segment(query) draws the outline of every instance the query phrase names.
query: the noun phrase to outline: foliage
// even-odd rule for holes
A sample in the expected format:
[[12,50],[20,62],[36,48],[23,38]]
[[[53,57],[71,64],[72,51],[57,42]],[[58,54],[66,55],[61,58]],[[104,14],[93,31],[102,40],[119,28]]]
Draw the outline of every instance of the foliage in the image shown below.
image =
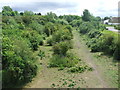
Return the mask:
[[56,28],[52,22],[49,22],[45,24],[44,32],[45,32],[47,36],[49,36],[53,34],[56,30]]
[[95,28],[92,23],[88,22],[84,22],[80,25],[79,29],[81,30],[79,32],[83,34],[85,34],[89,32],[90,30],[95,29]]
[[99,38],[97,37],[101,36],[101,32],[98,30],[93,30],[88,33],[89,38]]
[[86,65],[83,66],[76,66],[69,69],[68,72],[77,73],[81,73],[87,70],[91,71],[94,70]]
[[63,27],[62,31],[61,29],[55,32],[52,36],[53,41],[54,43],[57,42],[68,40],[71,40],[72,38],[72,33],[69,31],[71,30],[65,29]]
[[62,19],[58,19],[54,21],[56,22],[54,23],[58,23],[64,25],[68,25],[69,24],[66,20]]
[[11,6],[4,6],[2,9],[2,15],[7,16],[12,16],[12,12],[13,12],[11,8],[9,7]]
[[[12,85],[17,84],[19,84],[23,82],[27,82],[29,81],[36,75],[37,67],[35,64],[35,59],[36,61],[35,55],[34,57],[30,49],[27,45],[26,41],[22,40],[23,41],[15,39],[14,40],[14,41],[11,39],[7,37],[4,37],[3,40],[2,47],[3,45],[2,50],[3,48],[2,52],[3,50],[2,54],[3,72],[3,87],[12,87]],[[9,73],[9,78],[8,76]]]
[[70,43],[66,41],[67,42],[62,42],[58,43],[53,46],[53,50],[54,54],[59,54],[57,55],[65,56],[67,52],[70,48]]
[[75,15],[62,15],[64,16],[59,16],[60,19],[64,19],[65,20],[69,23],[70,23],[74,20],[78,20],[82,17]]
[[92,45],[89,47],[91,47],[91,51],[96,52],[97,51],[101,51],[105,53],[106,54],[114,56],[115,59],[119,60],[120,58],[119,57],[120,55],[119,54],[120,50],[119,49],[120,43],[118,39],[119,34],[118,36],[117,34],[110,31],[104,31],[100,37],[97,39],[95,39],[94,38],[95,42],[90,44]]
[[51,36],[50,35],[47,39],[47,45],[48,43],[50,47],[51,46],[53,45],[53,41]]
[[31,11],[24,11],[23,15],[26,16],[31,16],[35,14]]
[[91,19],[92,17],[90,13],[86,8],[83,12],[82,20],[87,21],[91,21]]
[[65,56],[61,57],[60,55],[53,55],[53,56],[50,60],[50,67],[71,67],[75,66],[78,62],[78,60],[74,57],[63,57]]
[[30,27],[34,30],[36,30],[39,34],[43,34],[44,26],[40,24],[36,21],[31,21],[33,22],[29,24],[29,28]]
[[115,29],[120,30],[120,25],[115,25],[115,27],[114,25]]
[[42,36],[41,36],[35,31],[28,31],[30,32],[26,32],[24,33],[24,37],[26,37],[30,42],[30,46],[33,50],[37,50],[39,45],[42,45],[43,44],[43,40]]
[[80,20],[74,20],[69,24],[73,26],[71,27],[79,27],[82,22],[81,18]]
[[44,52],[40,50],[38,54],[38,55],[41,59],[41,61],[44,56],[45,58],[45,52]]
[[110,19],[110,17],[106,17],[108,16],[104,17],[104,20]]

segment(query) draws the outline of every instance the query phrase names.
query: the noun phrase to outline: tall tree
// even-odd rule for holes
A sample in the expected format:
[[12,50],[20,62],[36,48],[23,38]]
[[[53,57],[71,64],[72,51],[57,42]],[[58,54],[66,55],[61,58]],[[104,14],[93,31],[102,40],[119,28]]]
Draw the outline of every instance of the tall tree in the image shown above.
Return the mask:
[[11,6],[4,6],[2,9],[2,15],[7,16],[11,16],[13,11],[12,10],[10,7]]
[[85,9],[83,12],[82,20],[83,19],[85,21],[91,21],[91,16],[92,16],[89,11],[90,10]]

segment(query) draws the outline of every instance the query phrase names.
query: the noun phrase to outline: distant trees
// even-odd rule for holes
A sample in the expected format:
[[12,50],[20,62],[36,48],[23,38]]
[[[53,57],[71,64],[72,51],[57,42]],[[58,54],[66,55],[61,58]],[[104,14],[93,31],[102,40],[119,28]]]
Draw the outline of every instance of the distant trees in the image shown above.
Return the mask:
[[35,14],[31,11],[24,11],[23,15],[24,13],[24,16],[31,16]]
[[75,15],[62,15],[64,16],[59,16],[60,19],[64,19],[65,20],[69,23],[73,21],[74,20],[78,20],[82,17]]
[[18,12],[17,11],[13,11],[11,7],[10,9],[10,6],[4,6],[2,9],[2,15],[7,16],[14,16],[18,15]]
[[4,9],[2,11],[2,15],[7,16],[11,16],[13,11],[12,10],[10,7],[11,6],[5,6],[1,9]]
[[83,12],[82,20],[85,21],[91,21],[91,17],[92,18],[90,13],[89,10],[85,9]]
[[110,17],[106,17],[108,16],[104,17],[104,20],[110,19]]

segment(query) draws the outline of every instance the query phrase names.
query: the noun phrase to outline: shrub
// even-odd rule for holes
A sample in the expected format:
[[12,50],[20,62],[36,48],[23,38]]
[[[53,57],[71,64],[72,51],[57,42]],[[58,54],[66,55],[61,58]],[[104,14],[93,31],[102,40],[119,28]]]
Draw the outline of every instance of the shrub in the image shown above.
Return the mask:
[[[28,46],[28,45],[25,40],[21,40],[15,39],[14,40],[9,37],[8,39],[8,37],[4,37],[3,40],[2,46],[3,44],[2,51],[3,51],[2,56],[3,62],[2,60],[3,64],[3,87],[13,87],[15,85],[31,81],[32,78],[36,75],[37,71],[37,67],[35,63],[36,59],[35,57]],[[9,74],[9,78],[8,76]]]
[[25,27],[23,23],[19,24],[18,28],[23,30],[24,28],[25,30]]
[[59,30],[52,35],[52,38],[54,42],[58,42],[67,40],[71,40],[72,38],[72,33],[67,29],[61,29]]
[[38,54],[38,55],[41,59],[41,61],[44,56],[45,58],[45,52],[44,52],[40,50]]
[[44,33],[46,33],[47,36],[49,36],[53,34],[56,30],[56,28],[54,24],[50,22],[49,22],[45,24]]
[[42,35],[39,34],[35,31],[28,31],[23,33],[23,37],[26,38],[30,41],[30,46],[32,49],[33,50],[37,50],[39,45],[43,45],[43,40]]
[[116,34],[116,33],[109,31],[103,31],[101,36],[97,39],[96,38],[92,39],[91,39],[89,43],[86,44],[89,46],[90,46],[92,52],[102,51],[103,52],[106,54],[113,56],[115,59],[120,60],[120,56],[119,58],[120,54],[119,56],[120,49],[119,51],[120,44],[119,40],[117,39],[119,39],[119,35]]
[[51,47],[53,45],[53,41],[51,36],[47,38],[47,45],[48,43]]
[[53,55],[53,56],[50,60],[50,65],[49,63],[50,67],[61,67],[59,68],[64,67],[71,67],[75,66],[78,62],[79,61],[75,58],[71,59],[72,58],[64,57],[65,56],[61,57],[60,55]]
[[40,34],[42,34],[44,29],[44,26],[40,24],[36,21],[31,21],[33,22],[29,24],[29,28],[30,27],[34,30],[35,30]]
[[94,37],[98,38],[101,34],[99,30],[91,30],[88,34],[89,37],[92,38],[96,38]]
[[62,42],[58,43],[53,46],[53,50],[54,54],[59,54],[57,55],[65,56],[67,52],[70,48],[69,44],[66,40],[66,42]]
[[79,27],[81,25],[82,21],[81,19],[79,20],[74,20],[69,24],[73,26],[71,27]]

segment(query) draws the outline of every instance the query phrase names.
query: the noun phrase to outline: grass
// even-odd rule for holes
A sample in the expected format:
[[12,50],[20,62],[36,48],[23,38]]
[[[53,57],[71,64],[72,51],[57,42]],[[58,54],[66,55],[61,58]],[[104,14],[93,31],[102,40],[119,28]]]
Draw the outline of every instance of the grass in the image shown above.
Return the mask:
[[104,70],[102,73],[102,74],[104,78],[108,83],[110,86],[114,88],[114,87],[118,87],[118,63],[117,62],[113,62],[113,58],[112,57],[108,57],[104,55],[102,55],[98,53],[93,53],[94,57],[95,57],[94,61],[97,65],[98,67],[101,71]]

